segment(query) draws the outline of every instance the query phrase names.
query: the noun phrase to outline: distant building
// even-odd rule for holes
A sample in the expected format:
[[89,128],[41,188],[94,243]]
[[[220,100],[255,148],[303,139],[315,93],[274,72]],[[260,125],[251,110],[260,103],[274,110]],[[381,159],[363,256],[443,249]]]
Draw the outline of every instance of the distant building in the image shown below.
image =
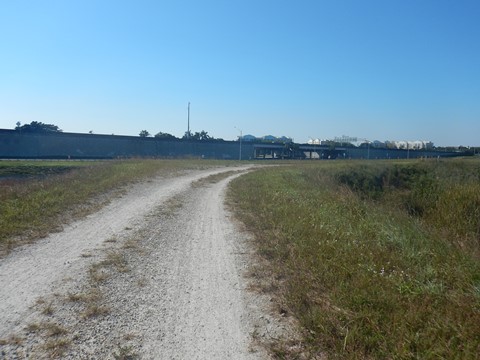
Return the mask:
[[283,143],[289,143],[293,142],[293,139],[285,136],[280,136],[282,137],[277,138],[277,142],[279,141]]
[[322,142],[322,140],[321,140],[317,138],[318,139],[309,139],[307,142],[307,144],[314,145],[320,145]]
[[428,150],[432,149],[434,145],[433,142],[429,141],[422,141],[418,140],[416,141],[388,141],[385,143],[387,148],[402,149],[421,150],[425,149]]
[[380,148],[384,148],[386,147],[386,143],[384,142],[382,142],[378,140],[374,140],[371,144],[372,147]]
[[255,141],[258,139],[254,136],[249,134],[242,136],[242,141],[246,141],[251,142]]
[[246,141],[250,142],[259,141],[269,142],[276,143],[289,143],[293,142],[293,139],[285,136],[277,137],[276,137],[272,135],[268,135],[261,137],[256,137],[252,135],[248,134],[250,135],[246,135],[242,136],[242,141]]
[[267,141],[275,142],[278,139],[274,136],[270,135],[267,135],[263,137],[262,140]]

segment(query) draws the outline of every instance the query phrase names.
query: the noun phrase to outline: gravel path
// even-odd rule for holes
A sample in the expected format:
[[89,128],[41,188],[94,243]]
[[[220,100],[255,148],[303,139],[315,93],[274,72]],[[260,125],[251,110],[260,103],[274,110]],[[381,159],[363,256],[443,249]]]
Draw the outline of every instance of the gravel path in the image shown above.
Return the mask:
[[[158,179],[132,187],[127,194],[96,213],[35,244],[16,251],[0,262],[0,340],[0,358],[45,358],[56,357],[76,359],[257,359],[267,357],[262,349],[254,344],[251,336],[268,316],[263,314],[265,305],[259,298],[246,291],[247,284],[244,275],[249,259],[245,235],[240,232],[223,205],[227,183],[238,174],[226,173],[225,178],[192,186],[192,182],[214,174],[236,170],[247,171],[248,167],[192,172],[174,179]],[[52,330],[52,324],[59,326]]]

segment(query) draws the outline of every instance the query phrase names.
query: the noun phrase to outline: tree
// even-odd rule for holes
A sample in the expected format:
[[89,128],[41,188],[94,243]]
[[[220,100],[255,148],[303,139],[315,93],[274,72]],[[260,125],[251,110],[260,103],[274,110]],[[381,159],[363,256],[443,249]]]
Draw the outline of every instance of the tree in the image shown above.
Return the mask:
[[191,131],[186,131],[182,138],[182,139],[187,140],[192,138],[193,136]]
[[203,130],[199,133],[199,140],[209,140],[213,138],[209,135],[207,134],[209,133]]
[[170,140],[174,140],[179,139],[173,135],[166,133],[160,132],[155,135],[155,138],[160,139]]
[[198,140],[202,141],[209,140],[214,140],[214,138],[207,134],[209,133],[203,130],[202,131],[193,133],[190,131],[185,132],[184,137],[183,135],[182,139],[187,140]]
[[62,132],[62,131],[58,126],[50,124],[45,124],[41,122],[33,121],[29,124],[25,124],[23,125],[22,126],[20,122],[17,122],[15,130],[18,131],[30,133],[55,133]]
[[150,133],[146,130],[141,130],[139,134],[140,137],[146,137],[150,136]]

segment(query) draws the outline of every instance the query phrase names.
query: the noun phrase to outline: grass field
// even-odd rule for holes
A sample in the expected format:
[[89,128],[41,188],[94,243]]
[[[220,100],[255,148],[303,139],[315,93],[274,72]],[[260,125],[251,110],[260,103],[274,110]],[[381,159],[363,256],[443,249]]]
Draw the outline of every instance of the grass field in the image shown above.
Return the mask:
[[142,180],[154,175],[170,176],[180,171],[235,164],[230,162],[199,160],[125,160],[123,161],[0,161],[0,255],[5,254],[15,247],[35,240],[61,227],[64,223],[87,214],[102,206],[118,193],[125,185]]
[[263,289],[276,299],[279,311],[292,315],[300,322],[303,341],[295,346],[286,340],[278,340],[270,346],[279,358],[315,358],[323,354],[330,358],[351,359],[479,359],[480,348],[480,161],[473,159],[436,161],[302,162],[260,170],[234,180],[229,195],[239,217],[255,235],[258,252],[266,264],[257,274],[272,274]]
[[[478,359],[480,349],[480,161],[473,159],[454,159],[437,161],[370,161],[292,162],[285,165],[265,168],[240,177],[233,182],[229,195],[239,216],[255,235],[259,255],[265,260],[258,274],[268,274],[263,291],[269,291],[277,302],[279,311],[299,319],[303,341],[292,344],[282,339],[272,343],[272,349],[279,358],[310,358],[324,354],[331,358],[354,359],[439,359]],[[41,237],[67,221],[90,213],[107,202],[127,185],[157,174],[169,176],[185,170],[236,164],[232,162],[202,161],[129,160],[92,162],[72,161],[0,161],[0,251],[5,254],[14,247]]]

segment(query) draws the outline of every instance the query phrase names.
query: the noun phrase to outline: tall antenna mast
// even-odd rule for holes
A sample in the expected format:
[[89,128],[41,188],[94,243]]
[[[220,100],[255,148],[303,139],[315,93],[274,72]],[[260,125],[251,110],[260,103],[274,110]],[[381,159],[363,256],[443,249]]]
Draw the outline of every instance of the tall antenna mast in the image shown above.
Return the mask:
[[190,138],[190,102],[188,102],[188,117],[187,132],[187,138]]

